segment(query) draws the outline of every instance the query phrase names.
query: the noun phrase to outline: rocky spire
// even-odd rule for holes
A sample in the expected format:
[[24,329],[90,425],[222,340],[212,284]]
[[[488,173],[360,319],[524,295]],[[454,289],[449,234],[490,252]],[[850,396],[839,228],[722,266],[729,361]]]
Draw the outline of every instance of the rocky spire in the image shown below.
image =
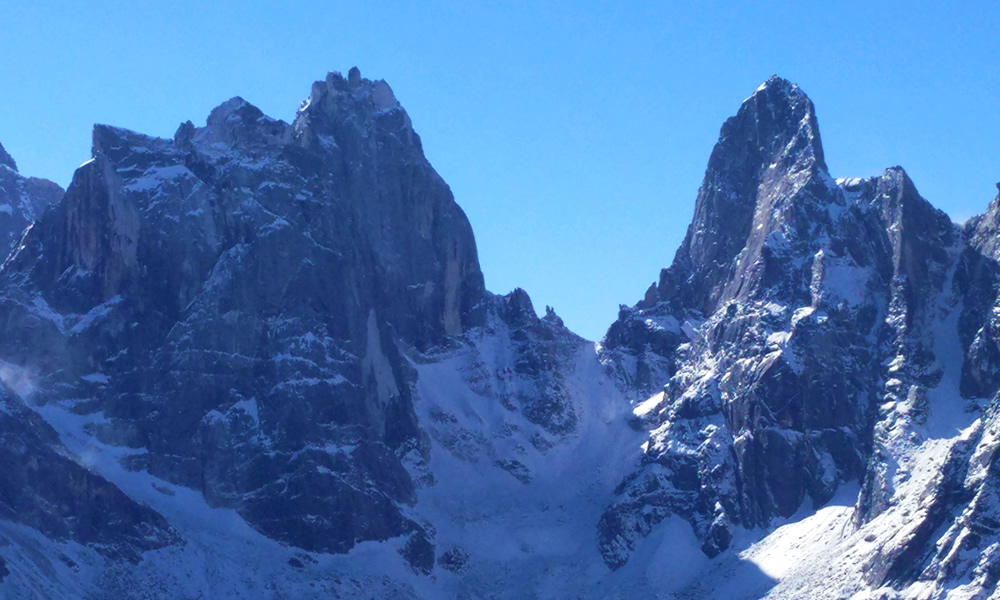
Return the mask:
[[1,143],[0,145],[0,165],[6,166],[15,171],[19,170],[14,160],[10,155],[5,149]]
[[341,139],[353,137],[353,132],[377,129],[390,132],[408,147],[422,153],[420,138],[413,130],[409,116],[396,98],[390,86],[383,80],[363,79],[357,67],[353,67],[346,78],[339,72],[330,72],[324,80],[313,83],[309,98],[303,102],[293,125],[298,143],[307,147],[316,145],[321,136],[334,137],[339,145]]
[[775,75],[763,83],[743,103],[735,116],[727,120],[722,127],[719,143],[712,153],[716,165],[724,152],[728,152],[730,160],[738,160],[741,154],[748,158],[755,158],[759,161],[784,157],[815,159],[822,169],[826,170],[815,111],[813,103],[797,85]]
[[236,96],[213,109],[207,119],[206,126],[201,132],[202,141],[219,142],[231,147],[246,150],[271,144],[290,143],[292,131],[291,127],[283,121],[268,117],[258,108],[241,97]]
[[[752,231],[767,235],[768,223],[754,223],[763,219],[773,219],[799,196],[804,188],[818,187],[815,195],[825,196],[823,189],[829,179],[813,104],[799,87],[780,77],[772,76],[744,101],[736,115],[726,121],[711,155],[706,173],[697,198],[694,218],[672,268],[662,272],[659,286],[660,298],[672,297],[680,281],[685,281],[685,294],[689,300],[699,299],[699,310],[711,311],[724,293],[721,282],[732,279],[735,260],[743,249],[753,245]],[[756,245],[764,244],[761,238]]]
[[[890,245],[875,210],[858,210],[827,173],[813,104],[797,86],[774,76],[758,88],[723,127],[697,198],[694,219],[672,265],[661,273],[660,283],[635,308],[622,310],[603,344],[613,358],[628,351],[632,356],[621,362],[623,376],[651,395],[663,390],[655,410],[643,413],[651,432],[645,461],[665,468],[654,476],[665,500],[649,501],[646,514],[678,514],[687,516],[710,557],[729,546],[731,523],[749,527],[766,526],[774,516],[791,516],[807,497],[817,504],[828,502],[839,482],[858,477],[865,467],[853,452],[867,432],[866,405],[876,377],[853,366],[882,362],[867,345],[834,348],[827,340],[867,336],[886,309],[881,304],[885,282],[891,277]],[[633,522],[628,490],[602,518],[602,552],[610,567],[619,567],[635,531],[642,535],[647,524]],[[894,195],[884,201],[890,214],[910,214],[916,191],[901,173],[892,172]],[[685,500],[687,490],[700,489],[697,503]]]

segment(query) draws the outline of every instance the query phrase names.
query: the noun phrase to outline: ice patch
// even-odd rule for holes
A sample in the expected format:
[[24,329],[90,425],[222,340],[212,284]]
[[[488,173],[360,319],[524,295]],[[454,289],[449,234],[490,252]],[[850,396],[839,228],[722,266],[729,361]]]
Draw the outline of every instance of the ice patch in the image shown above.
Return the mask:
[[633,414],[637,417],[644,417],[659,406],[662,402],[664,397],[664,392],[659,392],[636,406],[633,410]]
[[148,192],[157,188],[166,181],[179,178],[195,177],[193,173],[184,165],[168,165],[170,166],[152,167],[146,170],[143,175],[129,182],[124,188],[127,192]]
[[20,366],[4,361],[0,361],[0,380],[23,401],[30,399],[37,391],[36,378],[34,371],[26,367]]
[[781,331],[779,332],[775,332],[770,334],[767,339],[767,344],[782,347],[787,343],[791,336],[790,332]]

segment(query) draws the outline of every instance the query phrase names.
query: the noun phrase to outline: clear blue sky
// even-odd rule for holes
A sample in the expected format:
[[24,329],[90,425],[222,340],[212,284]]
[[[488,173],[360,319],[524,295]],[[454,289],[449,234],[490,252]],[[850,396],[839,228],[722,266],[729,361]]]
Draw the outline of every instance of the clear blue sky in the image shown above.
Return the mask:
[[924,196],[959,220],[981,212],[995,195],[1000,173],[1000,5],[996,2],[474,2],[458,0],[447,2],[44,2],[6,3],[0,40],[0,139],[25,173],[68,183],[74,168],[89,157],[91,124],[99,121],[167,137],[187,118],[201,124],[212,107],[239,94],[272,116],[289,120],[317,78],[358,65],[365,77],[386,79],[410,114],[432,163],[450,185],[473,224],[488,288],[496,292],[525,287],[539,309],[552,304],[572,329],[593,340],[601,337],[622,303],[633,304],[673,257],[691,216],[696,192],[721,124],[762,81],[775,72],[798,83],[816,103],[828,163],[834,176],[867,176],[899,163],[907,169]]

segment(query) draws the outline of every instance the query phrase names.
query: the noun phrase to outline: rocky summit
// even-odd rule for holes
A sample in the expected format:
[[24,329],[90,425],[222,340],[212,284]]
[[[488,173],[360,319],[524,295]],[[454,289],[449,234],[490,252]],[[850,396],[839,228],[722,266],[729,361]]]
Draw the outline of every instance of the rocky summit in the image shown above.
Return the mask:
[[723,126],[695,203],[695,217],[675,258],[636,305],[623,307],[602,341],[593,344],[573,334],[549,306],[540,317],[525,290],[498,296],[485,290],[471,224],[426,158],[410,118],[386,82],[364,79],[356,68],[315,82],[291,123],[271,118],[240,97],[213,109],[202,127],[186,121],[169,140],[102,125],[94,127],[92,159],[78,169],[68,190],[23,175],[0,146],[0,241],[12,250],[0,270],[0,454],[10,457],[0,481],[0,590],[5,598],[742,598],[965,599],[995,597],[1000,574],[1000,323],[1000,196],[980,216],[958,225],[928,203],[900,166],[868,179],[835,179],[826,166],[814,105],[798,86],[775,76],[761,85]]
[[20,175],[16,162],[0,143],[0,248],[4,254],[9,254],[19,240],[26,227],[39,218],[46,207],[57,202],[64,192],[57,184],[47,180]]

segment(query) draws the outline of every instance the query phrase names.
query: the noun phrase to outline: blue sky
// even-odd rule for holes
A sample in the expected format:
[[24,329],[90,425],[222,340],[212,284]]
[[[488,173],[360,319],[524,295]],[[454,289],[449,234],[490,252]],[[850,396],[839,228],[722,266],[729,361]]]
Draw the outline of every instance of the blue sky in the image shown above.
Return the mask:
[[274,117],[290,120],[315,79],[358,65],[364,76],[388,81],[410,114],[432,163],[450,185],[473,225],[488,289],[502,293],[523,286],[539,308],[552,304],[570,328],[593,340],[601,337],[622,303],[633,304],[671,259],[684,234],[707,160],[722,123],[759,84],[774,72],[798,83],[816,103],[829,168],[834,176],[867,176],[897,164],[904,166],[926,198],[959,220],[984,211],[1000,178],[1000,6],[995,2],[467,2],[88,2],[39,2],[6,4],[0,41],[0,139],[25,173],[68,183],[75,167],[89,158],[91,125],[98,121],[167,137],[186,119],[201,124],[213,106],[239,94]]

